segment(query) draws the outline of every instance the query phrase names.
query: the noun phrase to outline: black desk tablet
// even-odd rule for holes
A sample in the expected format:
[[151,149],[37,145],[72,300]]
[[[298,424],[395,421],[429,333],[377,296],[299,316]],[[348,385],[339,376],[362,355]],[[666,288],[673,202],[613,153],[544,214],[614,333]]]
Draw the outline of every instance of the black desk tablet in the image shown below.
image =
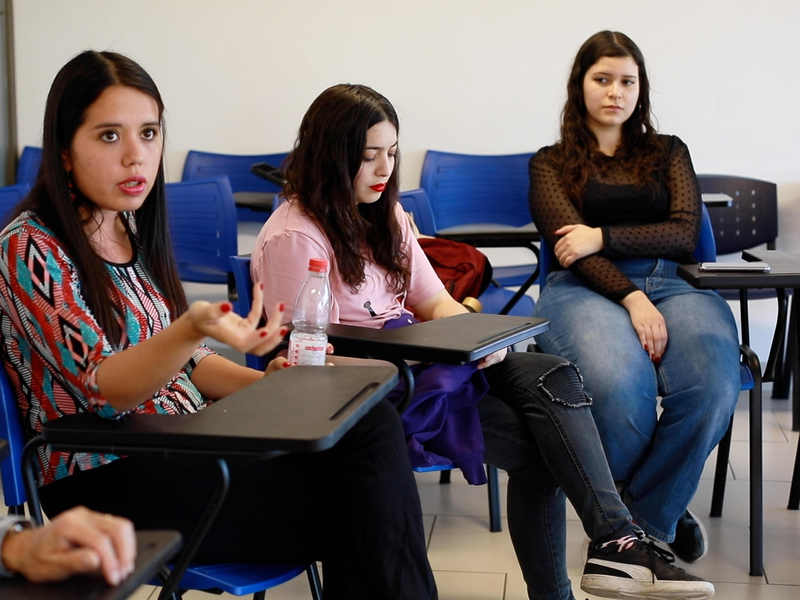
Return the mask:
[[532,337],[547,330],[549,325],[546,319],[479,313],[468,313],[388,330],[378,330],[363,327],[333,324],[327,330],[329,341],[333,344],[335,351],[350,356],[366,358],[401,359],[452,364],[460,364],[475,361],[496,351]]
[[125,600],[142,585],[150,581],[160,567],[166,563],[177,551],[181,544],[181,536],[177,531],[161,530],[137,532],[137,555],[133,573],[117,586],[109,586],[100,575],[76,576],[62,582],[41,584],[29,582],[21,577],[10,579],[0,579],[0,599],[5,600]]
[[375,404],[396,385],[398,380],[396,368],[387,364],[383,366],[294,367],[277,372],[193,414],[183,415],[132,414],[114,422],[88,413],[67,416],[48,423],[43,428],[41,436],[45,442],[63,449],[75,448],[122,454],[150,449],[158,453],[208,454],[217,457],[266,457],[287,452],[313,452],[330,448]]

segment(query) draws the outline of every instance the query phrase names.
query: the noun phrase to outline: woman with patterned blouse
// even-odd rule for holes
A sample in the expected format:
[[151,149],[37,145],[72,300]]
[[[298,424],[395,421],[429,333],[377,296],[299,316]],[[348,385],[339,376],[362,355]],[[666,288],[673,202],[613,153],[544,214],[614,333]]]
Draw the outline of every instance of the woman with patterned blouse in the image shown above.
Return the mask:
[[678,265],[695,262],[691,256],[699,238],[701,197],[687,146],[675,136],[657,135],[651,123],[648,79],[641,50],[623,33],[604,31],[590,37],[577,54],[568,83],[568,97],[563,113],[560,142],[537,153],[530,163],[530,210],[555,259],[534,313],[551,321],[550,331],[536,338],[542,349],[574,360],[584,376],[587,393],[594,399],[592,409],[613,475],[636,522],[654,539],[667,542],[681,559],[693,563],[708,550],[702,526],[687,508],[696,490],[705,461],[727,429],[739,393],[738,334],[730,308],[718,294],[693,288],[676,274]]
[[[163,103],[154,82],[138,64],[116,53],[87,51],[74,58],[57,74],[46,103],[42,166],[32,191],[0,238],[0,330],[4,365],[14,387],[29,436],[36,435],[43,423],[84,410],[112,419],[128,412],[190,414],[266,375],[226,360],[201,344],[208,335],[243,352],[265,354],[284,336],[281,304],[270,311],[271,328],[258,326],[263,293],[255,287],[253,309],[246,319],[235,315],[229,302],[187,304],[176,270],[167,228],[163,163]],[[437,598],[436,588],[427,559],[420,504],[396,409],[383,400],[328,451],[264,461],[230,461],[231,491],[196,556],[199,561],[323,562],[326,599]],[[157,458],[77,454],[43,449],[38,457],[42,505],[50,518],[76,505],[129,518],[139,529],[168,528],[190,535],[216,485],[202,464]],[[271,362],[266,374],[286,363],[282,359]]]

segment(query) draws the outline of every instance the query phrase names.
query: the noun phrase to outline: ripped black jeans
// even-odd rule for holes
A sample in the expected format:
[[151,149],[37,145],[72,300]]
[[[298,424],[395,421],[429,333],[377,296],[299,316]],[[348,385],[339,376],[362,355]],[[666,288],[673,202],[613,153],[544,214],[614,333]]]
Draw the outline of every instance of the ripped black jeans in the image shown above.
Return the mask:
[[570,362],[555,356],[528,352],[510,353],[503,362],[485,369],[491,390],[478,404],[486,446],[485,461],[509,473],[507,509],[510,533],[531,599],[574,600],[566,567],[566,535],[565,494],[577,511],[587,535],[594,541],[625,531],[637,531],[629,512],[617,494],[578,371]]

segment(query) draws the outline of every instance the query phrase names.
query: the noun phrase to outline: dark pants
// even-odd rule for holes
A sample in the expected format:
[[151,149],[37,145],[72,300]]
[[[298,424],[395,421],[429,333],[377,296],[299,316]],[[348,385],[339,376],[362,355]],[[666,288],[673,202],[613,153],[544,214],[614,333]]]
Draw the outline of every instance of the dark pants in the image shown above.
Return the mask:
[[[427,559],[420,504],[398,415],[389,402],[382,401],[330,450],[318,453],[291,455],[268,461],[230,461],[231,488],[223,506],[196,557],[199,562],[306,562],[322,560],[324,572],[324,595],[326,599],[437,599],[435,583]],[[206,461],[128,457],[99,468],[69,476],[40,489],[43,508],[50,517],[79,503],[95,510],[129,517],[139,529],[158,528],[178,529],[186,538],[191,534],[217,482],[215,464]]]
[[510,353],[503,362],[488,368],[486,372],[490,387],[489,393],[478,404],[486,446],[485,461],[507,471],[509,475],[507,495],[509,531],[531,599],[574,600],[566,569],[566,536],[565,493],[576,510],[587,534],[594,541],[612,536],[617,532],[638,530],[631,522],[631,515],[616,491],[590,409],[591,402],[586,396],[577,369],[566,360],[553,356],[535,353]]

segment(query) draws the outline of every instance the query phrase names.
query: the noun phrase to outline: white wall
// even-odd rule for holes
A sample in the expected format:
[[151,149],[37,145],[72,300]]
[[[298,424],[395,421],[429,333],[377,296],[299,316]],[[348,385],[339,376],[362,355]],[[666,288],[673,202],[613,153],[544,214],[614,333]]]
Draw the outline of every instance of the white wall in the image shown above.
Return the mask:
[[393,101],[401,117],[402,188],[417,188],[424,151],[429,148],[478,153],[502,153],[534,150],[555,140],[568,68],[581,42],[600,29],[623,30],[640,45],[648,62],[655,111],[662,131],[679,135],[690,145],[697,172],[741,174],[774,181],[779,185],[781,231],[779,248],[800,253],[800,122],[800,55],[796,38],[800,9],[798,0],[619,0],[614,3],[574,0],[404,0],[398,2],[301,0],[139,0],[125,3],[108,0],[20,0],[14,3],[19,144],[40,144],[44,101],[54,74],[73,55],[86,48],[115,50],[132,56],[153,74],[168,107],[168,178],[178,180],[188,149],[241,153],[262,153],[289,150],[304,110],[323,88],[343,81],[369,84]]

